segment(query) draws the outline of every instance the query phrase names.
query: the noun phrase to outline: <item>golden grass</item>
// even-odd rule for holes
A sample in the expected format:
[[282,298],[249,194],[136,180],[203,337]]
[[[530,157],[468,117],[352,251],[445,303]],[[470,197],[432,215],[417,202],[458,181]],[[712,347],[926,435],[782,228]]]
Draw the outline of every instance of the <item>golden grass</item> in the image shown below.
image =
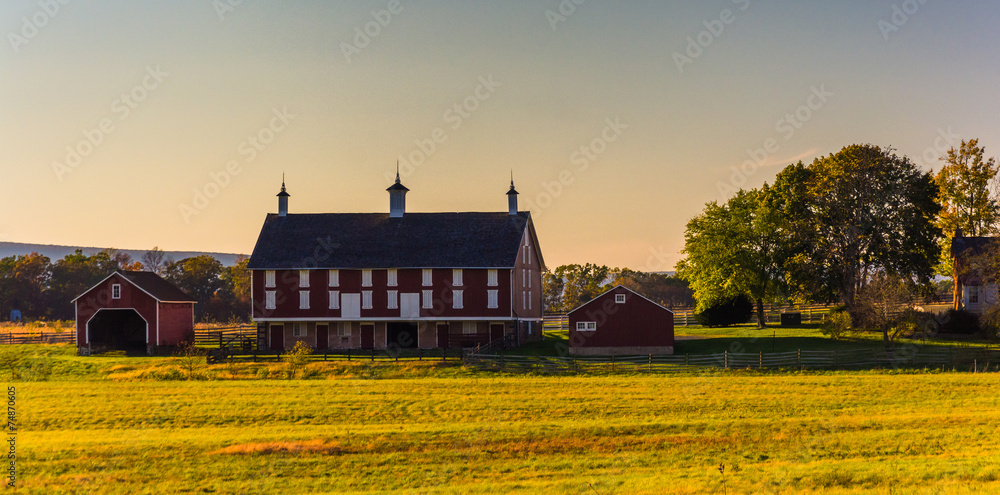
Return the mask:
[[343,450],[338,443],[322,440],[309,440],[311,441],[250,443],[233,445],[208,453],[212,455],[257,455],[282,454],[311,454],[332,455],[341,454]]
[[[729,494],[756,493],[1000,493],[1000,448],[995,441],[1000,410],[1000,374],[798,373],[782,375],[515,377],[484,375],[446,378],[198,381],[112,381],[19,383],[21,490],[31,493],[387,493],[723,493],[718,464],[724,463]],[[126,362],[116,369],[123,373],[142,367]]]

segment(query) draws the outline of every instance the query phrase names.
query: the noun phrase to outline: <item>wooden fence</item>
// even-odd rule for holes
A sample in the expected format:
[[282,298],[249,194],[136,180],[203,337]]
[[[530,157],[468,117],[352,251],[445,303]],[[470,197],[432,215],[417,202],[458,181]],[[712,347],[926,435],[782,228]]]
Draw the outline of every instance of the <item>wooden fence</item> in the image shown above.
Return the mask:
[[0,333],[0,345],[19,344],[44,344],[67,343],[76,343],[76,336],[74,331],[69,330],[61,332],[44,331],[21,333]]
[[[328,361],[396,362],[403,361],[462,360],[468,351],[461,349],[390,349],[370,350],[350,349],[346,350],[315,350],[306,357],[311,362]],[[276,362],[281,360],[282,353],[278,351],[264,351],[252,350],[247,352],[231,348],[210,349],[208,357],[209,364],[231,361]]]
[[237,326],[207,329],[196,329],[194,332],[194,345],[197,347],[212,348],[229,347],[237,347],[248,350],[256,350],[257,332],[257,328],[254,324]]
[[724,353],[697,355],[642,355],[591,357],[578,356],[554,357],[493,354],[469,354],[464,364],[486,370],[555,373],[618,372],[688,372],[709,369],[814,369],[818,370],[905,369],[938,368],[946,370],[977,371],[1000,370],[1000,349],[977,349],[965,348],[939,349],[911,349],[903,347],[890,354],[883,350],[837,351],[798,351],[774,353]]

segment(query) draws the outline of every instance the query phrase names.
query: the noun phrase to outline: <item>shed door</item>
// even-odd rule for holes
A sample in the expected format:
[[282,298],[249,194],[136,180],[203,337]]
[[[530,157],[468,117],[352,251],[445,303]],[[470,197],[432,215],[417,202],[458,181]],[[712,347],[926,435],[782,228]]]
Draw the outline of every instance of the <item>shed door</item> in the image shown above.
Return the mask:
[[374,324],[361,324],[361,345],[362,349],[374,349]]
[[271,325],[270,330],[270,346],[271,350],[280,351],[284,351],[284,336],[283,325]]
[[316,349],[329,349],[329,331],[328,333],[329,325],[316,325]]

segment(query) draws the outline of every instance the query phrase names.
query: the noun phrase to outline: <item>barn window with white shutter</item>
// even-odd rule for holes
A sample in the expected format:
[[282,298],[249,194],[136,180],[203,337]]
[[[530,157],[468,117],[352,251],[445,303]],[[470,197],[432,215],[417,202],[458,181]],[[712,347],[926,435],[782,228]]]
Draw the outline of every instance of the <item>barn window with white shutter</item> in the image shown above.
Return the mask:
[[339,287],[339,270],[335,269],[328,270],[328,281],[329,279],[328,287]]
[[498,269],[488,269],[488,286],[494,287],[498,285]]
[[299,270],[299,287],[306,288],[310,287],[309,274],[309,270]]
[[387,308],[390,309],[398,309],[398,291],[394,290],[390,290],[386,292],[388,297]]
[[265,309],[272,310],[276,308],[276,291],[265,291]]
[[422,269],[422,286],[429,287],[427,286],[432,286],[432,279],[433,269]]
[[362,269],[362,287],[372,287],[372,269]]
[[620,304],[624,304],[626,301],[626,295],[624,294],[616,294],[615,297],[615,303]]
[[372,291],[362,291],[362,309],[373,309],[372,295]]
[[463,286],[463,269],[453,269],[453,286]]
[[498,290],[488,290],[488,309],[494,309],[498,308]]
[[596,331],[596,322],[588,321],[578,321],[576,327],[576,331]]
[[121,297],[121,285],[119,284],[113,284],[112,287],[112,299],[120,299]]
[[398,285],[398,274],[397,269],[387,269],[387,286],[394,287]]
[[299,291],[300,305],[300,309],[310,309],[309,291]]
[[339,291],[334,291],[330,290],[329,293],[329,309],[340,309],[340,296]]
[[463,309],[464,307],[463,294],[463,290],[453,290],[453,309]]
[[292,336],[296,338],[307,337],[307,324],[303,322],[296,322],[293,326]]
[[433,309],[433,290],[423,290],[421,298],[422,299],[421,306],[424,309]]
[[272,288],[276,286],[276,278],[274,270],[265,270],[265,287]]

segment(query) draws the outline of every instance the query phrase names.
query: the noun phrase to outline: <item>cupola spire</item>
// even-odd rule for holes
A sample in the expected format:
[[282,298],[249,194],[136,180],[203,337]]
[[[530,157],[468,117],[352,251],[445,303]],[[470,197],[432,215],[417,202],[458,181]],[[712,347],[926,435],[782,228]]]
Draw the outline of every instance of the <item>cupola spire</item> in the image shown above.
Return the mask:
[[515,190],[512,172],[511,170],[511,176],[510,187],[507,193],[508,203],[509,215],[517,215],[518,211],[517,197],[519,193]]
[[399,164],[397,160],[397,167],[395,183],[387,189],[390,195],[390,218],[400,218],[404,216],[405,212],[405,195],[410,190],[401,184],[399,172]]
[[290,195],[286,190],[284,172],[282,175],[282,183],[280,192],[277,194],[278,200],[278,216],[287,216],[288,210],[288,198]]

